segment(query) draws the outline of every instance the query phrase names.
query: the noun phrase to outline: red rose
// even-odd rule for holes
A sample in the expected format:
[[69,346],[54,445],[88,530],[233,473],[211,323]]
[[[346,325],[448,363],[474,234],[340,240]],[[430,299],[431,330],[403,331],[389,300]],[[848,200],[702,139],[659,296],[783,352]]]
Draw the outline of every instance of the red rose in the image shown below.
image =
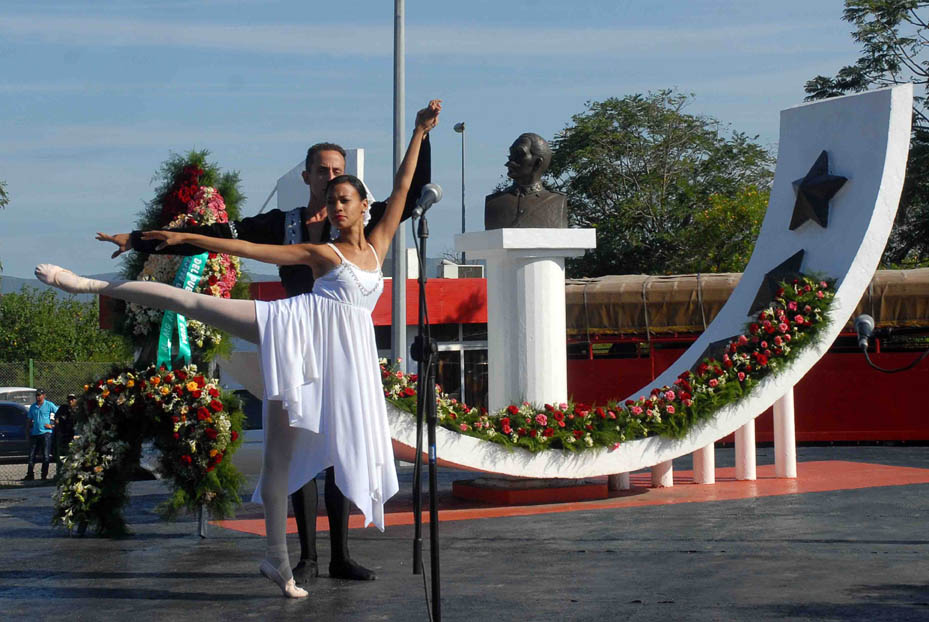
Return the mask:
[[198,399],[201,397],[201,391],[197,390],[195,391],[193,391],[190,393],[193,398]]
[[208,279],[208,284],[211,286],[216,285],[218,282],[218,278],[214,275],[210,275]]
[[511,422],[509,418],[510,417],[505,417],[501,418],[500,422],[502,426],[509,426]]
[[197,416],[198,420],[204,420],[210,417],[210,412],[204,407],[199,407],[197,411]]
[[520,436],[525,436],[527,432],[525,428],[520,427],[520,428],[517,429],[517,434]]
[[199,376],[194,377],[194,382],[202,389],[205,385],[205,378],[201,375],[197,375]]
[[174,379],[173,375],[169,373],[163,378],[164,382],[168,383],[172,383]]
[[515,415],[518,414],[519,410],[517,406],[513,405],[508,405],[507,410],[511,415]]
[[407,387],[403,390],[402,395],[406,397],[410,397],[415,396],[416,392],[414,391],[416,390],[411,387]]
[[212,440],[214,440],[217,438],[218,434],[217,430],[216,430],[212,428],[208,428],[204,431],[206,436]]
[[175,440],[179,440],[180,438],[180,434],[176,432],[174,434],[173,432],[173,437]]
[[186,464],[188,465],[192,464],[192,457],[189,455],[185,455],[181,456],[181,461]]
[[554,432],[553,428],[548,427],[543,430],[543,436],[545,437],[549,437],[553,436]]
[[210,388],[208,391],[209,395],[214,398],[218,398],[220,394],[218,390],[214,388]]
[[234,442],[238,439],[239,435],[238,435],[237,431],[233,430],[231,432],[231,441]]
[[223,410],[223,403],[215,399],[210,401],[210,406],[214,411],[219,412]]
[[575,430],[574,429],[573,434],[576,439],[580,439],[583,435],[583,431],[579,430]]
[[532,438],[536,438],[538,434],[537,432],[538,431],[534,429],[529,431],[529,436]]
[[187,376],[187,373],[183,370],[177,370],[175,373],[178,379],[182,381],[186,380]]

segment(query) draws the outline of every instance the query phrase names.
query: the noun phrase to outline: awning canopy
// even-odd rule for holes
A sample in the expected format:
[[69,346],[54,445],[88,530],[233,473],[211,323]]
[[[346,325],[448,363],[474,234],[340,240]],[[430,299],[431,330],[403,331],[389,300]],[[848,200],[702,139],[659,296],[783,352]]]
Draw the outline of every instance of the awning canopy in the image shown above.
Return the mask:
[[[595,335],[624,336],[702,332],[720,310],[741,278],[741,273],[722,273],[661,276],[639,275],[611,276],[589,279],[570,279],[566,285],[567,335],[577,338]],[[852,318],[864,312],[872,315],[879,327],[908,328],[929,328],[929,268],[909,270],[883,270],[876,273]]]

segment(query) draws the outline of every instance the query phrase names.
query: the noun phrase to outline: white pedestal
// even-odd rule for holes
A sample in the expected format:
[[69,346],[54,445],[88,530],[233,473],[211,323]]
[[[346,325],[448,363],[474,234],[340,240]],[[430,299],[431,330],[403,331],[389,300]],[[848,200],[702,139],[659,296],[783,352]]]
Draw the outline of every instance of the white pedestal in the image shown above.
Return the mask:
[[792,387],[774,405],[774,432],[775,466],[776,478],[797,478],[797,466],[794,409],[794,398]]
[[693,460],[693,481],[697,484],[715,484],[715,444],[711,443],[706,446],[693,452],[692,456]]
[[735,466],[736,480],[756,480],[756,458],[755,435],[755,421],[753,418],[735,431],[735,456],[736,462]]
[[456,236],[456,250],[487,261],[488,347],[489,405],[491,411],[524,401],[539,404],[567,401],[566,332],[564,268],[564,257],[580,256],[585,250],[596,247],[595,229],[498,229],[489,231],[467,233]]

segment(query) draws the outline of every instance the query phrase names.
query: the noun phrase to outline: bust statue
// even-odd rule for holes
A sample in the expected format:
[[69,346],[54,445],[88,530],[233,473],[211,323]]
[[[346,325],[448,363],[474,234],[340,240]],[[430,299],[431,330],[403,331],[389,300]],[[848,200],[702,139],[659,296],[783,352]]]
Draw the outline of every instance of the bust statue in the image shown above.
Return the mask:
[[540,182],[551,161],[552,153],[548,143],[540,136],[533,133],[524,133],[517,138],[509,149],[509,158],[506,164],[508,177],[514,181],[508,188],[487,196],[485,200],[485,230],[505,228],[568,228],[566,197],[563,193],[547,191]]

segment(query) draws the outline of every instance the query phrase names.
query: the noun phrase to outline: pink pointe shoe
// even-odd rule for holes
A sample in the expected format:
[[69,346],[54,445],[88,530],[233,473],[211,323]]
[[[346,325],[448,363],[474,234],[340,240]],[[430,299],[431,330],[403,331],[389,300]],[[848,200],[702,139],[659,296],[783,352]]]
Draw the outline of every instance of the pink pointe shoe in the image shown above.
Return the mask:
[[79,276],[68,270],[53,264],[38,264],[35,269],[35,275],[37,279],[44,283],[73,294],[78,293],[91,293],[95,291],[94,280]]
[[304,598],[308,596],[308,592],[305,590],[296,586],[294,579],[285,580],[276,567],[266,559],[261,562],[259,569],[261,574],[276,584],[281,590],[283,595],[288,598]]

